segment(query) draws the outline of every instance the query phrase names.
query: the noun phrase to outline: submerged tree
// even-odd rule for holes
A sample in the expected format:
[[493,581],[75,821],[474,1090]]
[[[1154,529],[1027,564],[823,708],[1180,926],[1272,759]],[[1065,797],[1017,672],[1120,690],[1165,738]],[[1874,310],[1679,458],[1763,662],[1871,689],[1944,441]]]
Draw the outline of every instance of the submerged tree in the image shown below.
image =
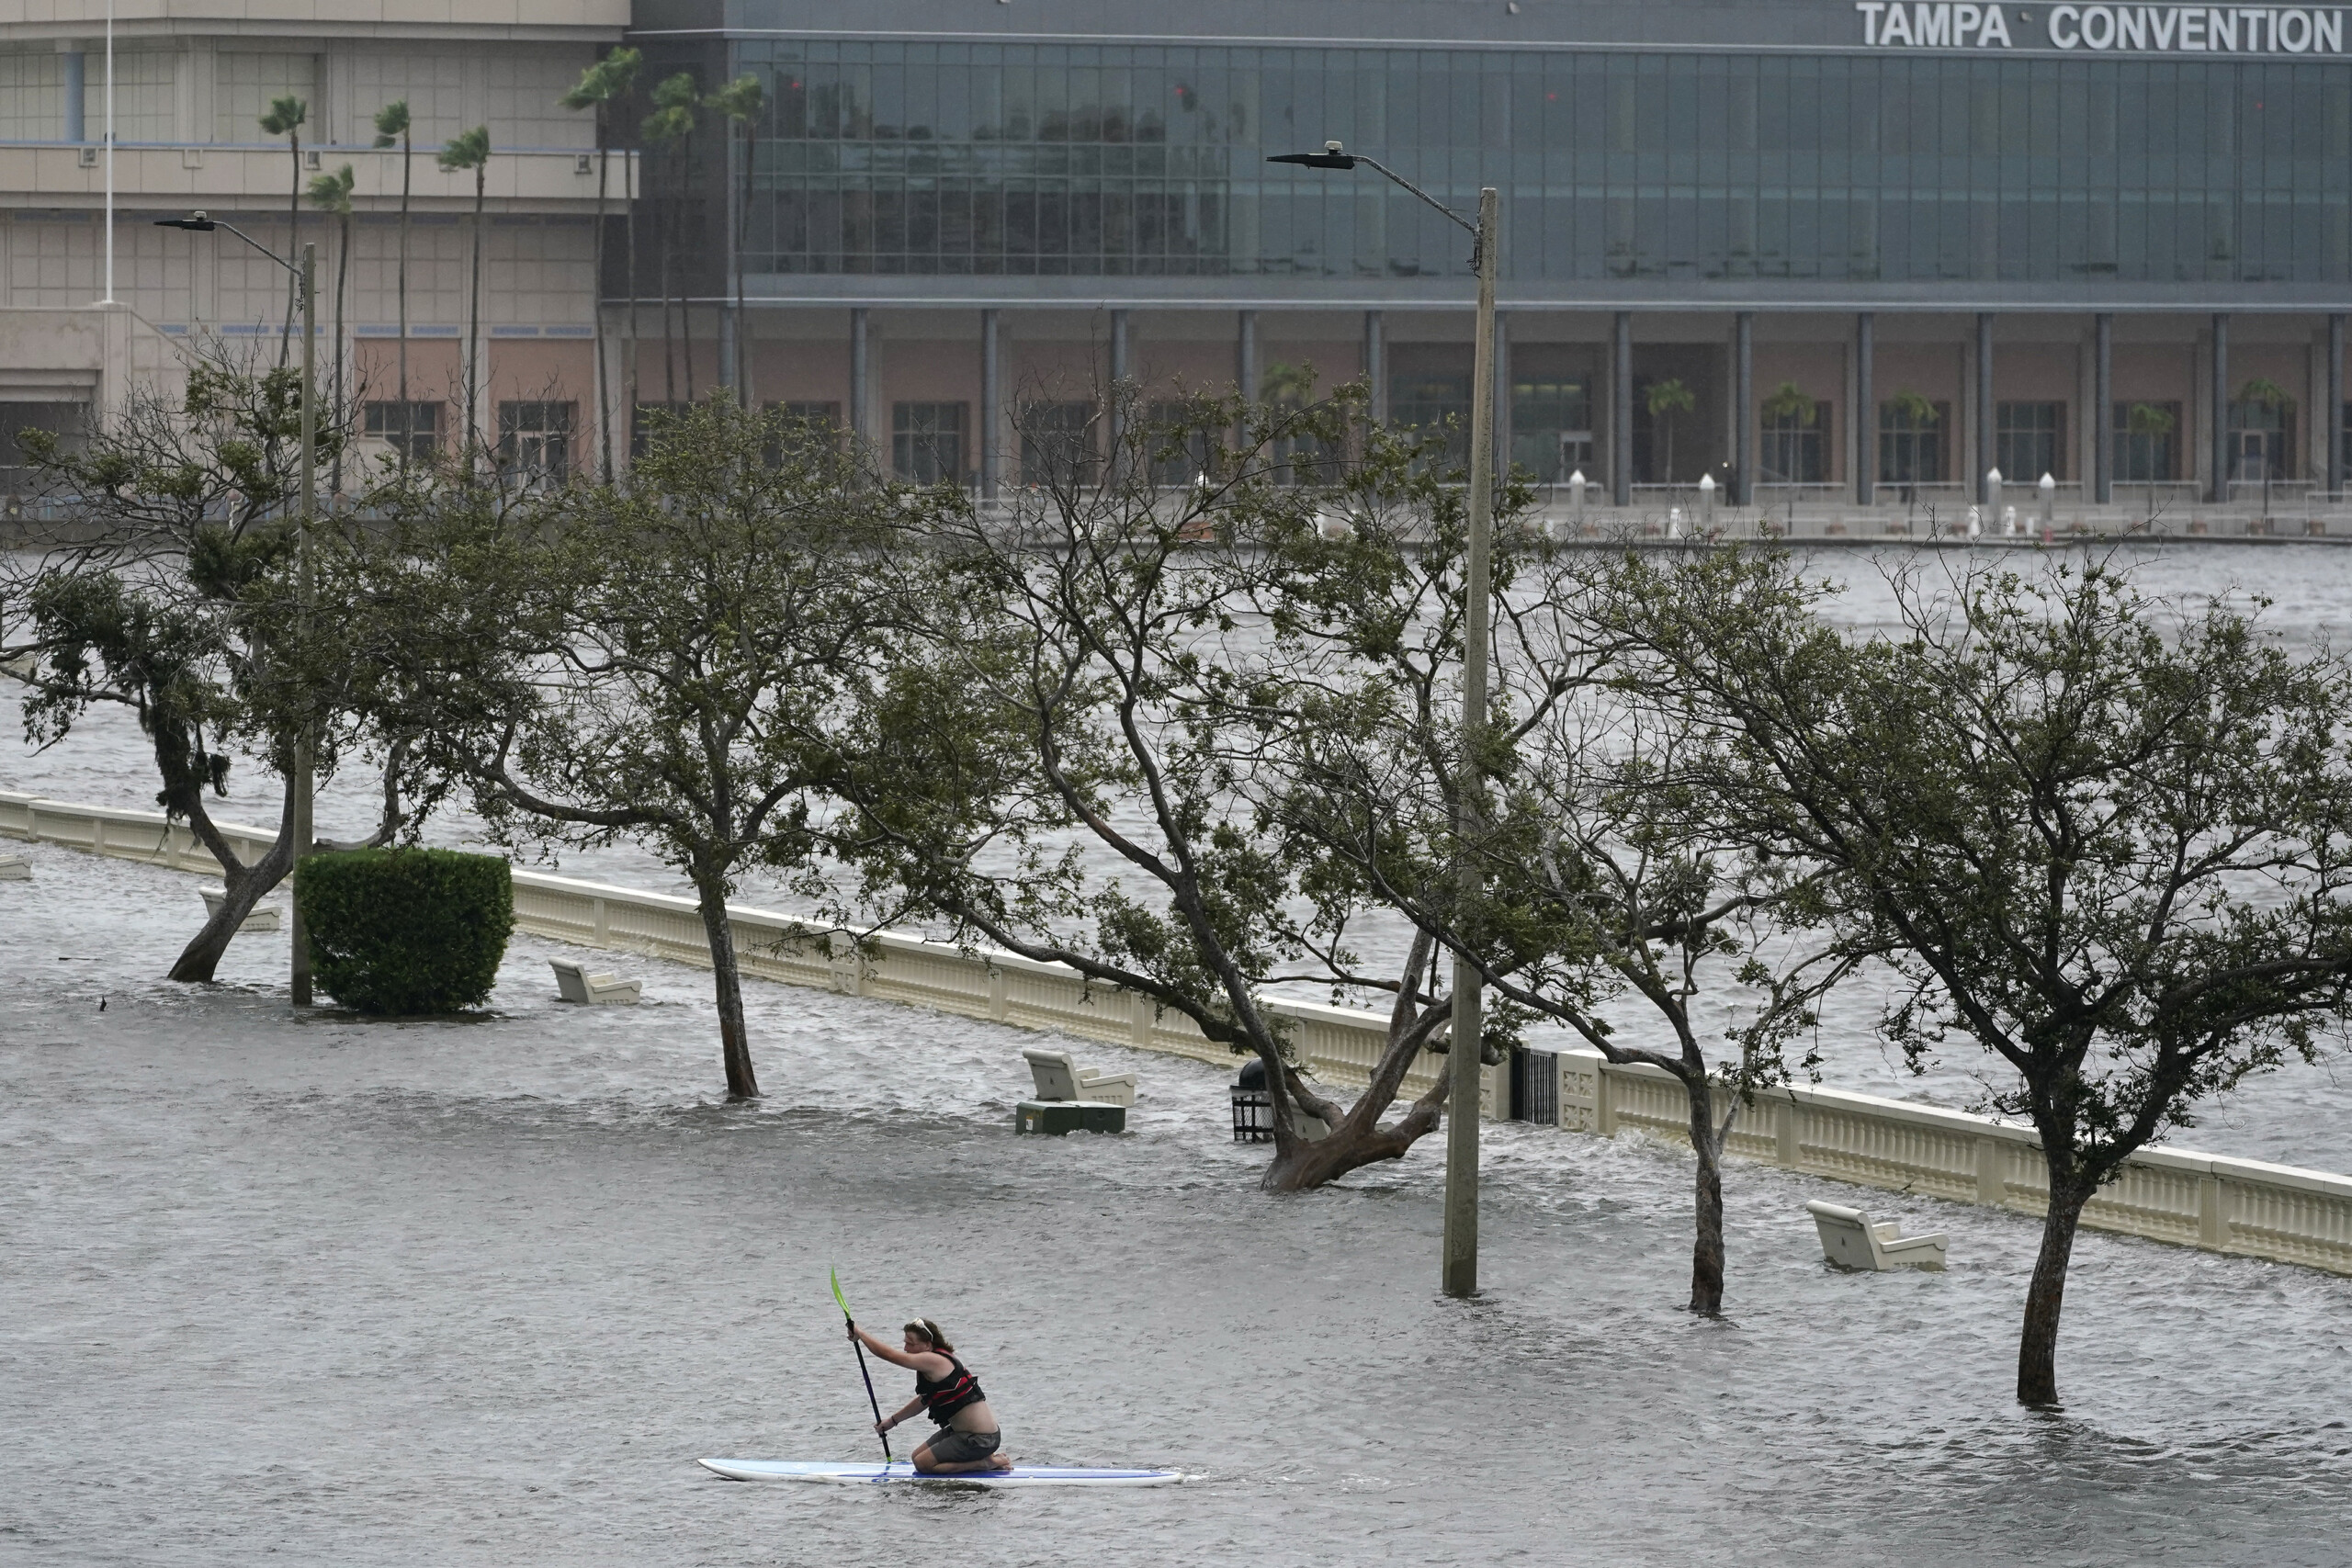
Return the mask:
[[[1497,545],[1494,697],[1476,749],[1477,795],[1464,800],[1451,584],[1459,581],[1459,535],[1413,541],[1363,516],[1329,551],[1314,601],[1297,605],[1332,651],[1324,682],[1280,724],[1278,814],[1425,933],[1473,964],[1509,1014],[1567,1028],[1612,1063],[1658,1066],[1682,1087],[1695,1165],[1691,1311],[1720,1312],[1724,1280],[1722,1154],[1735,1117],[1757,1089],[1784,1080],[1786,1042],[1812,1022],[1818,998],[1857,962],[1852,944],[1806,936],[1819,911],[1814,881],[1778,856],[1720,831],[1678,773],[1706,735],[1685,716],[1643,700],[1627,641],[1597,615],[1617,567],[1581,551],[1555,552],[1506,525]],[[1703,1000],[1733,1017],[1721,1057],[1713,1057],[1699,1010]]]
[[[1425,938],[1398,958],[1387,1041],[1363,1090],[1346,1105],[1319,1091],[1301,1074],[1290,1026],[1263,994],[1300,966],[1348,962],[1346,919],[1365,905],[1240,786],[1258,767],[1271,715],[1301,703],[1316,672],[1296,623],[1277,616],[1278,583],[1321,526],[1329,493],[1285,482],[1283,453],[1302,440],[1342,446],[1360,396],[1306,410],[1249,407],[1239,400],[1195,400],[1172,421],[1119,420],[1123,450],[1099,469],[1088,453],[1040,460],[1010,518],[982,517],[957,491],[898,588],[911,626],[855,726],[840,735],[841,794],[854,806],[833,828],[838,848],[863,871],[870,897],[931,911],[962,940],[1068,966],[1263,1063],[1276,1111],[1269,1190],[1313,1188],[1372,1162],[1398,1158],[1439,1122],[1446,1075],[1389,1121],[1409,1073],[1446,1026],[1451,1006],[1424,984],[1434,945]],[[1153,472],[1206,450],[1211,470],[1192,486],[1157,487]],[[1309,1138],[1298,1111],[1329,1126],[1328,1136]],[[1403,471],[1385,469],[1346,481],[1376,484]],[[1032,450],[1055,450],[1040,429]]]
[[1781,562],[1723,555],[1670,581],[1636,572],[1621,621],[1660,661],[1659,686],[1727,737],[1714,765],[1700,772],[1718,823],[1760,848],[1793,843],[1827,878],[1838,917],[1894,953],[1909,985],[1887,1028],[1915,1065],[1946,1043],[1972,1039],[2008,1070],[1987,1080],[1988,1104],[2033,1124],[2048,1174],[2048,1203],[2019,1344],[2017,1394],[2029,1404],[2056,1401],[2055,1348],[2071,1250],[2085,1206],[2130,1157],[2252,1073],[2313,1053],[2352,1013],[2352,771],[2340,725],[2352,685],[2333,656],[2293,657],[2261,632],[2254,613],[2217,601],[2197,615],[2151,603],[2104,567],[1974,577],[1941,595],[1899,581],[1907,626],[1896,637],[1849,641],[1812,616],[1810,590]]
[[629,838],[643,841],[692,884],[712,959],[724,1072],[730,1098],[758,1096],[727,904],[751,866],[805,870],[815,850],[807,824],[831,760],[808,739],[834,729],[848,681],[876,659],[882,632],[873,607],[874,557],[886,541],[890,492],[860,475],[835,444],[811,438],[786,416],[756,417],[717,397],[661,424],[644,454],[615,485],[554,492],[539,516],[546,537],[504,556],[471,558],[492,574],[481,596],[514,604],[514,621],[543,670],[527,702],[502,716],[488,703],[464,765],[476,781],[481,809],[509,840],[542,837],[582,847]]
[[[217,356],[196,363],[179,397],[141,388],[77,449],[41,431],[19,437],[29,462],[68,510],[69,526],[55,542],[13,558],[0,584],[0,642],[7,658],[31,657],[24,711],[28,739],[43,747],[62,740],[94,705],[116,704],[136,714],[161,779],[157,799],[168,818],[185,822],[223,867],[226,898],[171,967],[173,980],[209,981],[226,944],[255,904],[288,873],[296,852],[291,789],[282,790],[277,839],[256,863],[244,864],[212,818],[210,800],[226,795],[241,751],[286,776],[300,733],[315,738],[318,768],[330,773],[351,735],[350,710],[336,696],[357,653],[343,633],[349,618],[304,598],[296,577],[301,431],[300,374],[287,368],[262,371]],[[337,405],[318,422],[321,447],[330,455],[348,437],[347,413]]]

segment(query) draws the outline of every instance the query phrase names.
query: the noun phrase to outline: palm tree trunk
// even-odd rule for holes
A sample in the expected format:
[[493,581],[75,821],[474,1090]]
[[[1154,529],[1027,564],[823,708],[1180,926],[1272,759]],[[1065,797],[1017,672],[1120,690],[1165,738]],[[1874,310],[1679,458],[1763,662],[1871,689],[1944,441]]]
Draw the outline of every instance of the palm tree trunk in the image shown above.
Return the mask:
[[675,347],[672,313],[673,293],[672,264],[674,243],[675,217],[681,209],[673,193],[668,199],[673,220],[662,225],[659,260],[661,277],[664,370],[665,412],[674,409],[677,400],[676,390]]
[[[352,221],[347,210],[340,215],[334,325],[334,418],[342,419],[345,409],[345,290]],[[343,441],[337,439],[333,460],[330,496],[340,497],[343,488]]]
[[469,454],[479,438],[480,330],[481,285],[486,179],[486,161],[476,167],[476,197],[471,262],[466,385],[467,442]]
[[408,309],[407,278],[410,241],[411,177],[413,144],[409,133],[402,131],[402,180],[397,269],[398,330],[397,350],[399,415],[397,426],[401,435],[400,469],[404,476],[414,434],[408,374]]
[[605,222],[609,162],[608,136],[605,107],[599,104],[596,121],[599,165],[594,222],[593,299],[595,362],[594,386],[598,410],[602,480],[610,484],[614,477],[608,377],[606,312],[603,303],[603,274],[605,248]]
[[[695,400],[695,393],[691,310],[691,281],[682,265],[677,278],[680,305],[680,335],[682,340],[686,400],[691,403]],[[687,206],[683,194],[686,182],[691,176],[691,136],[683,141],[678,171],[678,188],[682,194],[679,198],[682,210]]]
[[299,269],[288,276],[285,323],[281,333],[278,368],[283,369],[288,364],[291,333],[294,329],[299,302],[300,220],[302,165],[299,128],[288,131],[293,176],[289,203],[289,226],[288,258]]
[[627,310],[624,320],[623,364],[626,429],[625,434],[630,450],[634,454],[634,433],[639,403],[638,259],[634,210],[643,156],[641,148],[633,151],[625,161],[625,275]]

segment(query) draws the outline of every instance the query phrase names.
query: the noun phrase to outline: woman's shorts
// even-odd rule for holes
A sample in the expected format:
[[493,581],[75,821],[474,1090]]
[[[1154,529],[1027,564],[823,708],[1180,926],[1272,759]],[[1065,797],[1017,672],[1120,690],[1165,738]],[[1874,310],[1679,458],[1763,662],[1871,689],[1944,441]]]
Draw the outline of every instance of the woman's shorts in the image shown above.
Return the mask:
[[933,1462],[939,1464],[961,1464],[984,1460],[996,1452],[1001,1442],[1001,1432],[965,1432],[950,1428],[939,1431],[923,1445],[929,1451]]

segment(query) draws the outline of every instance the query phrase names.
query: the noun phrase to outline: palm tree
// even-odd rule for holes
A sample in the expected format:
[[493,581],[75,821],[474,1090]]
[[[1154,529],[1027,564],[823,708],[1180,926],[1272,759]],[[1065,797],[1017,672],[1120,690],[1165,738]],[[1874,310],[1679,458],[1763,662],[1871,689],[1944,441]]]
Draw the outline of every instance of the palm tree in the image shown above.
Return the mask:
[[[345,164],[336,173],[321,175],[311,181],[307,194],[312,205],[336,217],[338,232],[333,333],[334,378],[333,405],[339,418],[345,406],[345,304],[356,175],[352,164]],[[330,496],[339,496],[342,490],[343,445],[337,441],[333,457]]]
[[487,162],[492,150],[486,126],[479,126],[450,140],[437,156],[438,166],[445,172],[472,171],[476,179],[466,364],[465,412],[469,463],[479,437],[478,413],[481,288]]
[[[2170,436],[2177,427],[2177,418],[2171,410],[2155,404],[2133,403],[2128,408],[2125,423],[2125,434],[2145,440]],[[2149,507],[2152,514],[2155,505],[2154,480],[2156,477],[2152,470],[2149,476]]]
[[[602,304],[605,269],[605,214],[613,104],[631,92],[643,58],[640,51],[623,47],[588,67],[578,85],[559,101],[568,110],[594,109],[598,170],[594,248],[596,380],[603,478],[608,484],[615,476],[607,375],[606,316]],[[634,346],[634,241],[632,232],[629,246],[630,347]],[[628,403],[633,412],[635,401],[635,369],[632,355],[627,373]],[[633,181],[624,224],[633,228]]]
[[396,282],[398,317],[397,377],[399,462],[404,473],[413,435],[408,377],[408,340],[407,275],[409,254],[412,164],[413,160],[412,120],[408,104],[403,98],[387,105],[374,115],[375,148],[384,150],[398,145],[401,153],[401,182]]
[[[671,193],[673,220],[663,225],[661,263],[665,385],[665,401],[673,408],[678,400],[671,311],[672,289],[672,256],[683,205],[676,192],[684,182],[685,155],[695,123],[695,109],[699,100],[692,73],[678,73],[662,81],[653,91],[655,111],[641,123],[640,141],[663,148],[670,156],[670,177],[663,182]],[[690,318],[684,324],[688,336],[686,357],[687,398],[694,399]],[[684,299],[679,305],[682,318],[687,313]]]
[[744,73],[708,96],[705,105],[724,116],[729,122],[731,142],[734,131],[741,131],[742,185],[735,231],[730,246],[736,306],[734,368],[738,400],[743,408],[755,410],[751,384],[749,343],[750,330],[746,310],[743,254],[753,190],[756,120],[766,106],[766,94],[757,74]]
[[[260,128],[272,136],[283,135],[288,137],[293,173],[289,202],[290,253],[299,265],[300,242],[300,207],[302,191],[302,162],[300,131],[307,118],[307,101],[294,95],[285,95],[273,98],[269,111],[259,118]],[[286,326],[281,334],[279,367],[284,367],[297,308],[298,277],[288,276]]]
[[1666,435],[1666,460],[1663,470],[1663,482],[1673,483],[1673,414],[1690,412],[1695,408],[1695,394],[1679,378],[1651,382],[1645,391],[1645,406],[1654,422],[1662,422]]

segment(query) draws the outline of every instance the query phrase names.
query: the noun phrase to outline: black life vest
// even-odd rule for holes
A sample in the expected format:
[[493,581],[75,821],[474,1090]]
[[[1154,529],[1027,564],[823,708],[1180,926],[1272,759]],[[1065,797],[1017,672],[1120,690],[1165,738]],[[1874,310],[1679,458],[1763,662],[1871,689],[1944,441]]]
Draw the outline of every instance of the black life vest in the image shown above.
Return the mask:
[[929,1416],[938,1425],[945,1427],[954,1414],[972,1404],[982,1402],[986,1397],[972,1373],[953,1354],[945,1353],[952,1369],[946,1376],[935,1381],[926,1379],[918,1369],[916,1388]]

